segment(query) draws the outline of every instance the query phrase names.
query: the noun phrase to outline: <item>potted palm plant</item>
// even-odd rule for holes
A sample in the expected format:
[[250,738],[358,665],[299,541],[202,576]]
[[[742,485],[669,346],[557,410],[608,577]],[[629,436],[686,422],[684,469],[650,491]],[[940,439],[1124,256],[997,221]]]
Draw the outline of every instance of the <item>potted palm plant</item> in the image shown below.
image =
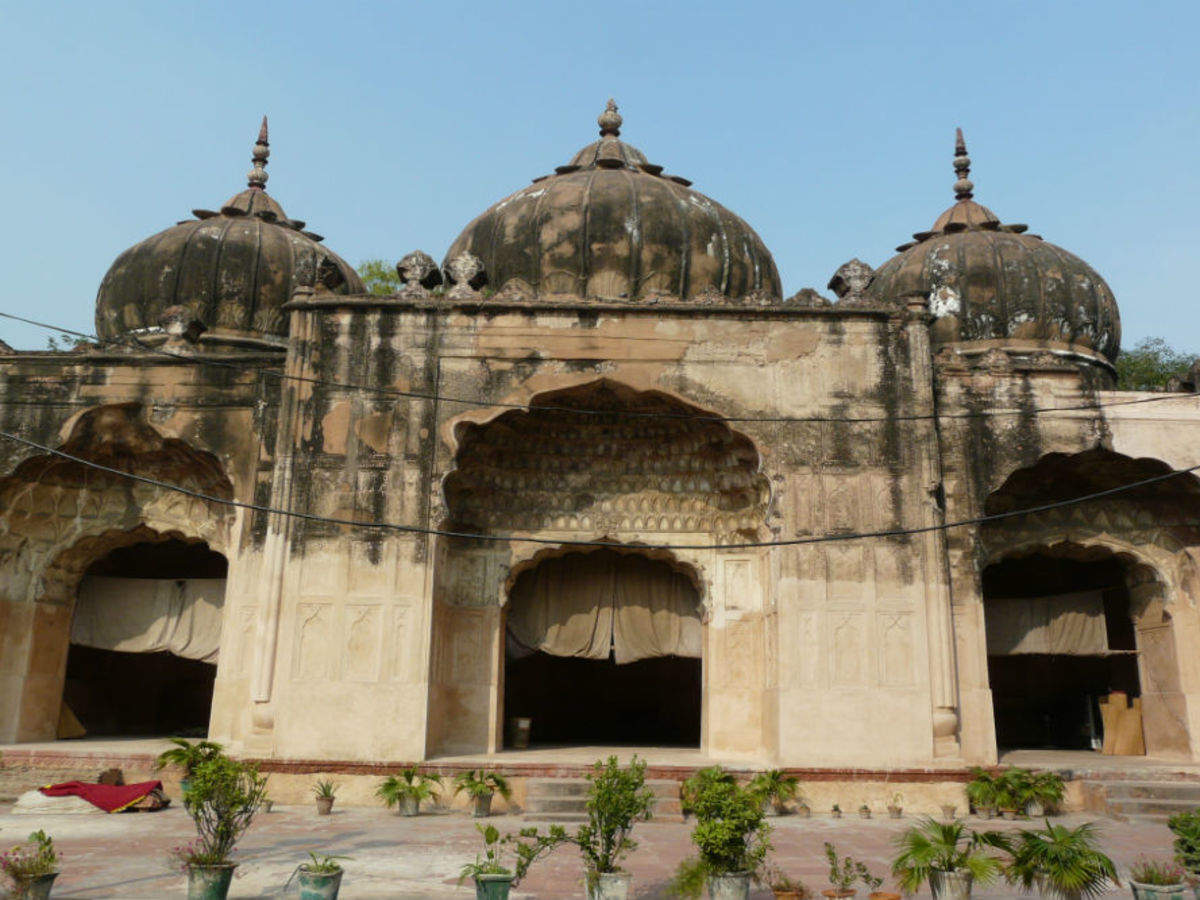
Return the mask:
[[[517,835],[501,835],[493,825],[475,824],[483,840],[483,849],[474,862],[466,864],[460,872],[459,883],[470,877],[475,883],[477,900],[505,900],[513,887],[518,885],[534,862],[542,855],[568,839],[562,826],[551,826],[547,835],[540,835],[536,828],[521,829]],[[503,861],[504,849],[510,845],[514,848],[512,863],[506,865]]]
[[181,779],[181,791],[185,796],[188,789],[192,772],[201,763],[221,755],[223,751],[223,745],[206,740],[201,740],[194,743],[184,738],[174,737],[169,739],[173,747],[159,754],[154,765],[156,771],[172,766],[180,771]]
[[1036,888],[1042,896],[1074,900],[1096,897],[1103,893],[1109,885],[1120,885],[1113,861],[1098,849],[1096,828],[1093,823],[1085,823],[1073,829],[1063,825],[1051,825],[1047,820],[1045,829],[1021,831],[1012,850],[1012,858],[1005,870],[1006,880],[1011,884],[1018,884],[1026,891]]
[[1044,771],[1029,774],[1027,778],[1025,812],[1028,816],[1039,818],[1054,810],[1064,797],[1065,787],[1062,777],[1055,772]]
[[336,785],[331,779],[318,780],[312,787],[318,815],[330,815],[336,796]]
[[778,769],[774,769],[759,773],[752,778],[748,786],[750,790],[760,797],[764,805],[765,815],[780,815],[786,812],[786,804],[797,797],[799,790],[799,780],[794,776],[786,775]]
[[697,820],[691,838],[698,852],[696,856],[681,863],[673,883],[673,890],[685,896],[698,896],[702,885],[706,885],[711,900],[747,900],[750,884],[763,864],[770,847],[769,839],[770,829],[764,819],[762,799],[755,792],[738,784],[718,767],[696,774],[685,783],[683,792],[688,807]]
[[227,895],[236,864],[231,857],[237,842],[249,827],[263,803],[266,792],[266,778],[260,775],[254,765],[219,755],[197,765],[193,771],[190,786],[184,798],[185,808],[192,818],[198,834],[198,841],[175,850],[173,854],[188,872],[188,900],[223,900]]
[[896,841],[898,853],[893,862],[893,873],[904,893],[916,893],[927,881],[935,900],[965,900],[970,897],[973,882],[985,885],[1002,873],[1003,859],[993,850],[1008,851],[1008,842],[1005,836],[995,831],[977,832],[967,828],[962,821],[943,823],[930,817],[900,834]]
[[28,840],[32,847],[26,848],[19,845],[0,855],[0,870],[12,886],[11,897],[33,900],[43,900],[50,897],[52,886],[59,873],[58,868],[59,856],[53,844],[53,839],[40,829],[29,835]]
[[596,762],[588,778],[587,820],[568,840],[579,847],[584,863],[588,900],[625,900],[629,896],[630,876],[621,869],[621,860],[638,846],[630,835],[634,824],[651,818],[655,795],[645,786],[645,762],[635,756],[627,767],[620,767],[616,756],[610,756],[605,763]]
[[1169,817],[1168,826],[1174,836],[1173,846],[1176,861],[1185,871],[1193,882],[1200,888],[1200,811],[1186,813],[1179,813]]
[[396,807],[398,815],[409,816],[418,816],[421,801],[437,797],[438,793],[437,788],[441,788],[441,780],[439,776],[420,773],[416,767],[409,767],[402,770],[399,776],[390,776],[381,783],[375,793],[376,797],[383,801],[388,808]]
[[973,767],[972,772],[972,780],[966,785],[966,793],[969,802],[977,814],[987,819],[991,819],[996,815],[1000,783],[996,775],[981,767]]
[[349,859],[343,856],[320,855],[309,851],[310,861],[302,864],[296,869],[300,900],[337,900],[344,871],[338,860]]
[[1183,900],[1185,895],[1192,892],[1187,883],[1187,877],[1182,867],[1175,863],[1166,861],[1140,860],[1130,868],[1128,879],[1134,900]]
[[477,818],[490,816],[493,797],[497,792],[507,801],[511,799],[511,788],[506,779],[497,773],[483,770],[467,770],[454,778],[454,795],[466,792],[472,803],[472,815]]

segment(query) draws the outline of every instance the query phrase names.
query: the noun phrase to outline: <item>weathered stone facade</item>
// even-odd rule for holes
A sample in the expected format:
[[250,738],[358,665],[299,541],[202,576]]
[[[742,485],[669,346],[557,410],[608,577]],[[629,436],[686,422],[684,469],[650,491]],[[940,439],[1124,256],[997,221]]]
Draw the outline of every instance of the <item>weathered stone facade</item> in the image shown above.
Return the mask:
[[[228,559],[224,620],[208,733],[243,753],[282,759],[395,761],[496,752],[506,745],[506,603],[517,577],[588,542],[666,562],[694,583],[702,626],[699,747],[713,758],[838,767],[916,767],[995,761],[997,744],[985,624],[984,568],[1003,560],[1114,561],[1128,595],[1149,753],[1194,758],[1200,750],[1200,646],[1196,573],[1200,484],[1188,475],[1084,504],[943,530],[942,525],[1069,499],[1200,463],[1200,413],[1189,403],[1112,391],[1118,323],[1107,285],[1087,284],[1093,304],[1081,313],[1071,291],[1042,290],[1062,274],[1033,250],[1020,257],[1026,285],[980,278],[971,246],[1018,238],[990,214],[954,207],[933,231],[968,248],[931,268],[898,257],[876,273],[857,259],[836,270],[832,304],[808,288],[785,301],[771,257],[750,227],[617,139],[621,120],[612,107],[601,118],[601,138],[552,175],[490,210],[467,227],[440,271],[428,253],[404,255],[398,294],[373,297],[291,219],[281,223],[264,191],[265,130],[241,210],[223,209],[229,236],[241,217],[293,235],[250,254],[200,255],[208,279],[190,295],[183,279],[147,276],[150,241],[134,277],[120,260],[100,291],[104,344],[66,353],[5,353],[0,359],[1,430],[80,458],[80,462],[0,441],[0,741],[51,740],[59,731],[75,590],[88,568],[118,547],[201,541]],[[279,308],[247,270],[289,285],[290,301]],[[1028,288],[1038,294],[1011,317],[980,318]],[[88,467],[90,461],[195,492],[196,497]],[[975,291],[954,309],[936,307],[957,284]],[[957,161],[959,202],[970,201],[964,150]],[[165,266],[188,268],[172,237]]]

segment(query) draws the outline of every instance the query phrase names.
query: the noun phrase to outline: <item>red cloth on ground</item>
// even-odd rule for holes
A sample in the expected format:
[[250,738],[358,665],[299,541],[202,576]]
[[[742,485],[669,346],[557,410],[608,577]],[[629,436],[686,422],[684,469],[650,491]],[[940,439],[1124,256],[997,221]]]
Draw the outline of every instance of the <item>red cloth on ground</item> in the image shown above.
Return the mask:
[[162,787],[161,781],[152,781],[118,786],[72,781],[43,787],[39,789],[44,795],[53,797],[70,796],[78,796],[109,813],[120,811],[144,798],[153,791]]

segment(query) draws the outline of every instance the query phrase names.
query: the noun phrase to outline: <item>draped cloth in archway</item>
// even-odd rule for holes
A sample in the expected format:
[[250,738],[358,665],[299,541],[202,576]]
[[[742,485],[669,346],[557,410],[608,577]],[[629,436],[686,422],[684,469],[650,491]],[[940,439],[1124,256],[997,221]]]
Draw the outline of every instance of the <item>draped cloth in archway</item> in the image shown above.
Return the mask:
[[145,579],[92,576],[82,579],[71,628],[71,643],[101,649],[125,652],[169,652],[177,656],[215,664],[218,660],[226,579]]
[[988,655],[1050,654],[1063,655],[1106,655],[1109,651],[1106,621],[1102,591],[1086,591],[1046,597],[991,599],[984,605]]
[[509,655],[519,657],[537,651],[559,656],[607,659],[612,652],[618,665],[656,656],[701,657],[702,632],[696,590],[688,578],[664,563],[636,555],[601,551],[590,553],[574,553],[548,560],[520,576],[512,589],[507,621]]

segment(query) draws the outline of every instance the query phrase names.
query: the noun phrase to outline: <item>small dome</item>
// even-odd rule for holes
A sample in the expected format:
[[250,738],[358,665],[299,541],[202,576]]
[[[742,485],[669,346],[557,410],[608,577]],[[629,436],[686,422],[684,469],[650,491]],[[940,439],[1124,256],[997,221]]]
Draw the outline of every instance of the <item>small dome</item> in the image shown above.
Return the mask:
[[599,119],[601,139],[580,150],[570,163],[495,204],[467,226],[448,251],[447,262],[467,251],[482,260],[488,284],[496,290],[510,289],[541,298],[587,298],[634,301],[657,298],[741,300],[752,295],[779,298],[781,284],[773,258],[752,228],[729,210],[690,187],[687,179],[663,174],[663,167],[651,164],[639,150],[619,140],[621,118],[611,100]]
[[363,293],[362,280],[348,263],[320,243],[322,236],[302,230],[306,223],[288,218],[281,206],[264,190],[269,146],[265,117],[255,147],[247,188],[227,201],[218,212],[194,210],[195,219],[182,222],[127,249],[114,261],[98,289],[95,326],[101,338],[112,339],[129,332],[156,328],[164,310],[178,305],[206,327],[209,338],[278,340],[287,336],[288,324],[283,308],[299,285],[319,283],[338,293]]
[[955,143],[956,203],[939,217],[930,231],[914,234],[915,242],[898,248],[899,254],[878,268],[867,294],[883,301],[910,293],[928,293],[934,317],[933,338],[938,344],[989,339],[1045,340],[1093,349],[1113,361],[1119,352],[1120,324],[1116,300],[1103,278],[1082,259],[1026,231],[1025,225],[1003,225],[991,211],[973,200],[973,183],[968,179],[970,163],[960,129]]

